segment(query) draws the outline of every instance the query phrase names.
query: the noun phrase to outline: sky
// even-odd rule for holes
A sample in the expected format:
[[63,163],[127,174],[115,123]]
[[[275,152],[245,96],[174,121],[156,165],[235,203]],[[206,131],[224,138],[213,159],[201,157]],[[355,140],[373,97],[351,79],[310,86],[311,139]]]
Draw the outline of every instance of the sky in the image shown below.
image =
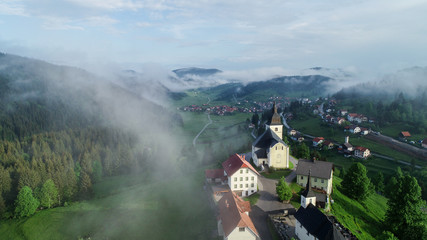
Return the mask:
[[142,64],[157,64],[169,69],[185,67],[205,67],[227,70],[279,69],[304,69],[318,66],[331,68],[356,69],[363,71],[389,71],[415,66],[427,66],[427,0],[327,0],[323,1],[307,0],[114,0],[0,0],[0,51],[44,60],[52,63],[82,67],[98,64],[119,64],[126,69]]

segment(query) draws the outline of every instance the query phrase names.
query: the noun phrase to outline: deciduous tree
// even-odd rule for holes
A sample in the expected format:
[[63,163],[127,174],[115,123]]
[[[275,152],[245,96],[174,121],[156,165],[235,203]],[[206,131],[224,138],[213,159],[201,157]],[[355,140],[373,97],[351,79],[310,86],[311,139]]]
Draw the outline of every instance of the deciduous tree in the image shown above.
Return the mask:
[[281,178],[278,183],[276,187],[276,191],[280,200],[283,201],[289,201],[292,197],[292,191],[291,189],[286,182],[284,177],[281,177]]
[[18,217],[24,217],[29,216],[35,213],[36,210],[39,205],[39,201],[35,198],[34,199],[33,193],[30,187],[26,186],[24,186],[20,191],[17,198],[15,202],[16,206],[15,211],[15,215]]
[[48,179],[43,185],[41,189],[40,196],[40,202],[41,206],[45,207],[50,208],[56,203],[58,202],[58,191],[54,183],[51,179]]

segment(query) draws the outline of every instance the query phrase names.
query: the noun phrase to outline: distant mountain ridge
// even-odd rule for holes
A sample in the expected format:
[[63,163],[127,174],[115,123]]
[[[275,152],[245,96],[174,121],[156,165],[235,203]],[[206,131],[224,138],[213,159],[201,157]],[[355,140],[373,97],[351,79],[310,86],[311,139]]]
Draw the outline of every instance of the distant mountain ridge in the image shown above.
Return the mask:
[[193,67],[189,67],[191,68],[186,68],[176,69],[171,72],[173,72],[179,77],[183,77],[187,75],[193,75],[200,76],[204,77],[213,75],[222,72],[221,70],[213,68],[211,69],[201,68]]

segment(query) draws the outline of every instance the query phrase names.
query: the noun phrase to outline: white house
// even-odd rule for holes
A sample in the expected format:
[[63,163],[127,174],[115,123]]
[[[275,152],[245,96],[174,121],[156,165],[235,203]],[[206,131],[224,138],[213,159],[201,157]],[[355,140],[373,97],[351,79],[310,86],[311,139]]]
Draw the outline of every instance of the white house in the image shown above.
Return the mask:
[[348,121],[353,122],[361,123],[362,122],[362,118],[364,118],[363,116],[356,113],[349,113],[347,116]]
[[322,137],[317,137],[313,139],[312,143],[314,147],[315,147],[324,142],[324,138]]
[[248,196],[256,192],[257,192],[257,182],[259,174],[248,161],[245,160],[244,155],[243,157],[237,154],[234,154],[228,159],[224,162],[222,164],[225,174],[228,178],[227,183],[231,190],[240,196]]
[[349,131],[354,134],[361,132],[361,128],[360,127],[355,125],[351,125],[349,128]]
[[218,202],[219,211],[218,224],[218,234],[223,237],[224,240],[259,240],[260,238],[258,233],[253,223],[249,217],[249,213],[251,210],[249,202],[243,200],[233,192],[227,192]]
[[354,157],[355,155],[356,157],[365,159],[369,157],[371,154],[369,149],[368,148],[357,146],[359,147],[355,147],[354,153]]

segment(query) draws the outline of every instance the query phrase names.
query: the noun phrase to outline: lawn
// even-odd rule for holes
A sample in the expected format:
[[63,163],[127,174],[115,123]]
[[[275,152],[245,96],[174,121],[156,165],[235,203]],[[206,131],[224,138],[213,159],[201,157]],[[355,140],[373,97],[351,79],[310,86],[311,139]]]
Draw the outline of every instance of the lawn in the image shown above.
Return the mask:
[[334,175],[333,185],[333,189],[332,199],[335,201],[332,205],[332,213],[338,220],[342,224],[352,232],[359,239],[375,239],[376,236],[380,235],[383,229],[381,222],[383,221],[387,208],[387,199],[380,195],[374,193],[363,203],[349,198],[340,192],[340,185],[342,180],[338,177]]
[[255,193],[251,195],[248,197],[246,197],[242,198],[246,201],[249,201],[251,206],[255,205],[257,202],[260,196],[260,194],[259,193]]
[[293,207],[297,209],[300,207],[301,200],[300,195],[301,191],[303,188],[295,182],[292,182],[290,185],[291,188],[293,193],[293,197],[292,197],[290,202]]
[[280,179],[281,177],[285,177],[285,178],[293,171],[289,169],[284,169],[282,170],[277,170],[270,172],[272,173],[266,172],[262,172],[261,175],[267,178],[272,179]]
[[80,237],[96,239],[210,239],[212,231],[216,229],[216,223],[213,210],[209,206],[207,196],[196,177],[178,177],[172,181],[152,182],[145,180],[138,182],[138,177],[130,176],[130,180],[125,177],[118,177],[104,181],[94,186],[95,196],[94,200],[73,203],[69,206],[40,211],[30,218],[3,220],[0,225],[0,235],[2,239],[70,239],[74,240]]

